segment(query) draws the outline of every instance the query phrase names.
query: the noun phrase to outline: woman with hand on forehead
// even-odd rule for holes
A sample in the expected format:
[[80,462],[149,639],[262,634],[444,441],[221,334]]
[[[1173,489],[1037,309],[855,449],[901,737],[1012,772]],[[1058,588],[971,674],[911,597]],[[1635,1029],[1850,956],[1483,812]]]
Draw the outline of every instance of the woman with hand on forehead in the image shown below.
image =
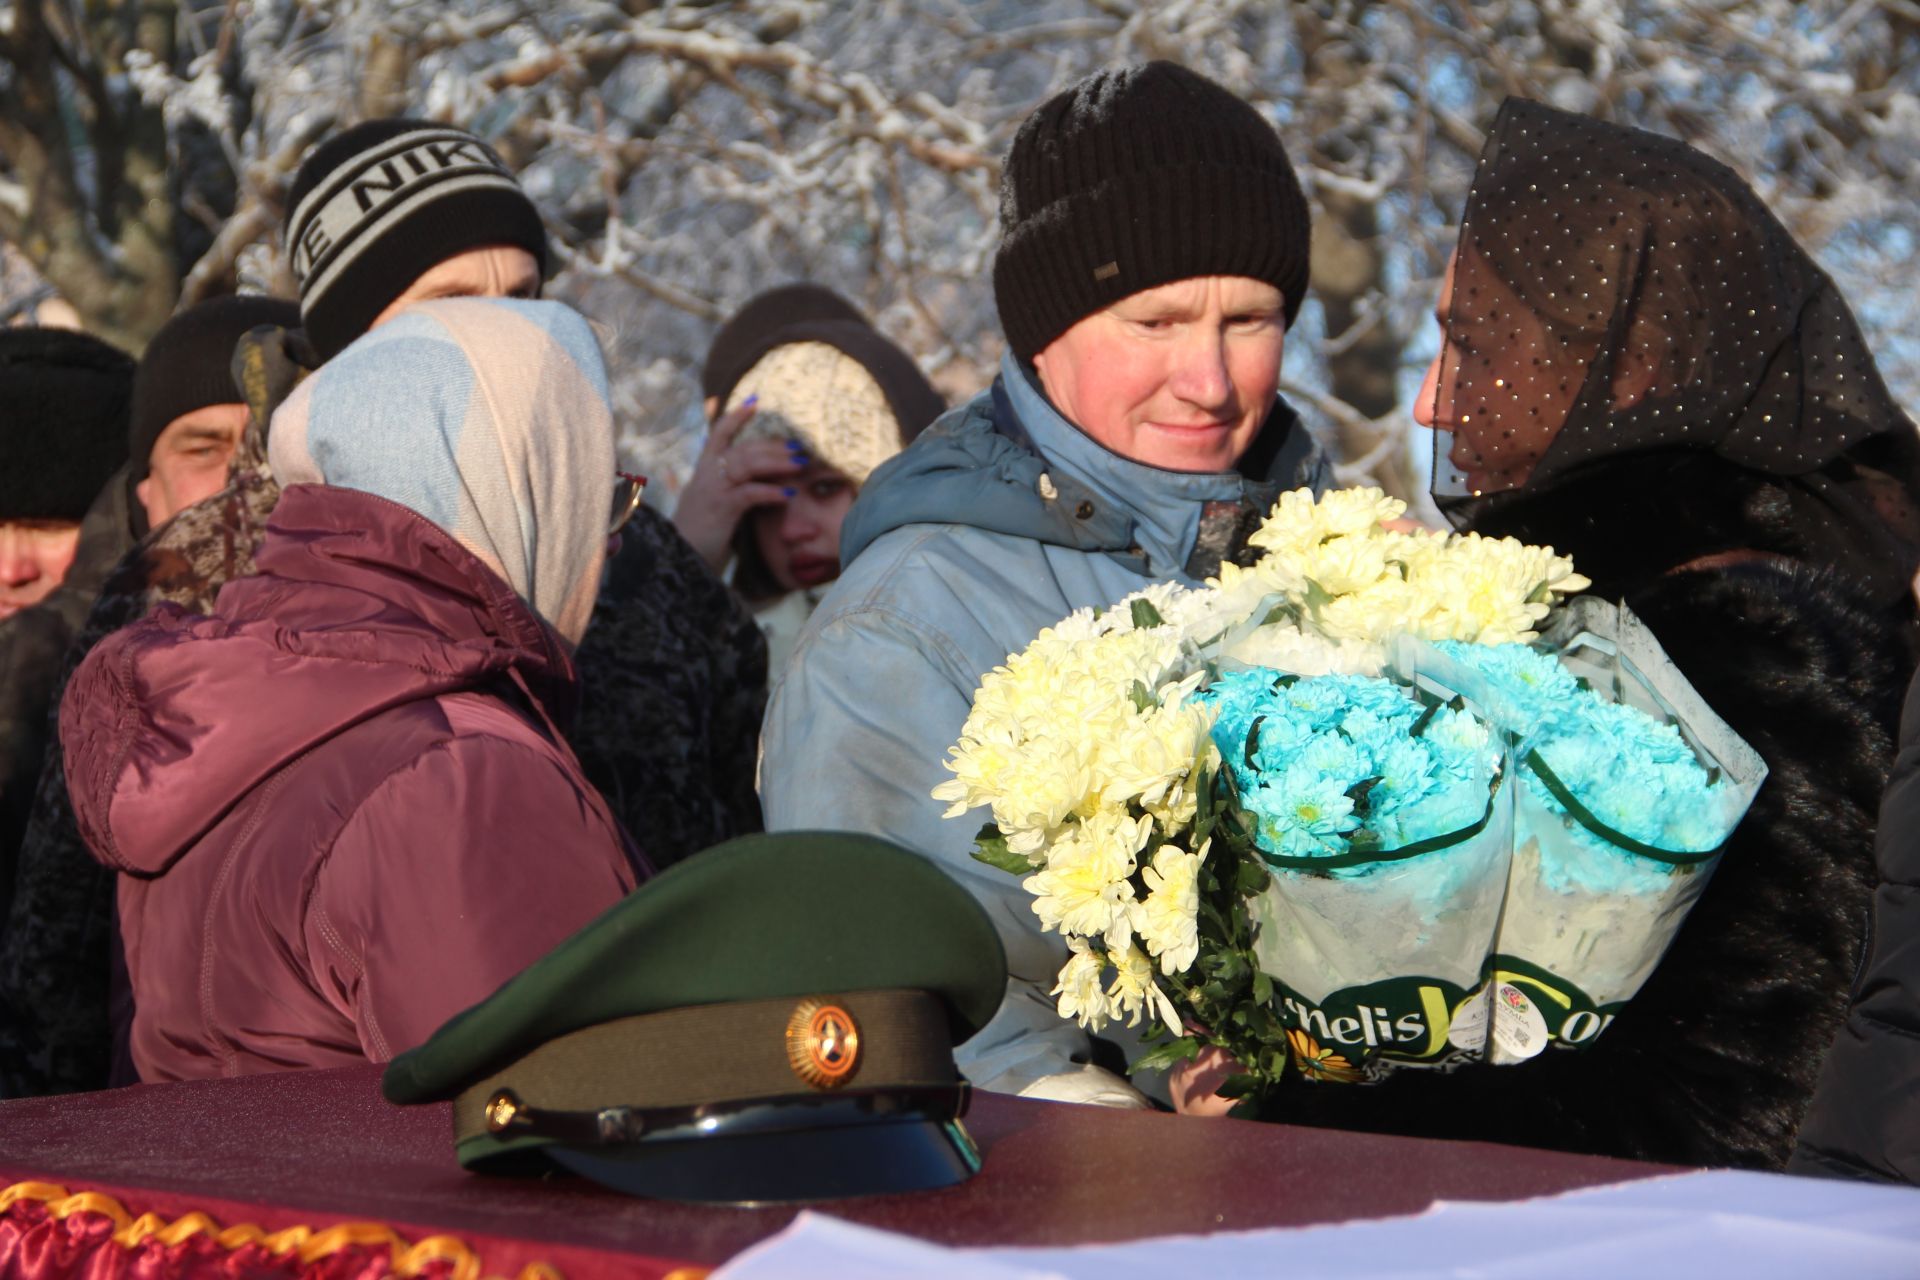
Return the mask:
[[1779,1167],[1787,1160],[1827,1051],[1840,1027],[1866,939],[1877,808],[1890,765],[1916,610],[1908,587],[1920,562],[1920,454],[1913,425],[1888,394],[1849,310],[1829,279],[1732,171],[1679,141],[1509,99],[1485,144],[1438,309],[1443,345],[1418,396],[1415,419],[1435,429],[1434,499],[1459,528],[1551,545],[1647,623],[1690,683],[1766,760],[1770,776],[1658,970],[1592,1048],[1444,1078],[1404,1072],[1372,1090],[1300,1090],[1298,1119],[1314,1123],[1508,1142],[1687,1164]]
[[751,607],[769,640],[769,676],[776,681],[812,608],[840,571],[840,523],[869,473],[898,452],[945,409],[944,403],[909,355],[874,330],[850,304],[823,287],[797,282],[755,296],[717,333],[701,377],[711,432],[674,512],[675,527],[717,573],[725,574]]

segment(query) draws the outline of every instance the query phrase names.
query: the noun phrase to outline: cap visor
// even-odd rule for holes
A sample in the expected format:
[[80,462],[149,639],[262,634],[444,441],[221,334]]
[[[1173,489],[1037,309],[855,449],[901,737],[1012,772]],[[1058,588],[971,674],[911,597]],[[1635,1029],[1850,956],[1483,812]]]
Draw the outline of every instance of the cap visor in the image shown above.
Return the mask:
[[676,1140],[645,1140],[624,1146],[587,1149],[550,1146],[545,1152],[554,1162],[603,1185],[636,1196],[679,1201],[738,1203],[811,1201],[933,1189],[959,1184],[978,1170],[981,1158],[961,1124],[914,1118],[815,1129]]

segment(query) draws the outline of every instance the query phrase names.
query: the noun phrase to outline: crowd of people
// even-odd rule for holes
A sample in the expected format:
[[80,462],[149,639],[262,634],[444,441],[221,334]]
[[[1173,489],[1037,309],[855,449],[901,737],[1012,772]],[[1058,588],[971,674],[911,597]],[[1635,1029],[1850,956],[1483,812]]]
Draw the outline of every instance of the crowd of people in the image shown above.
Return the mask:
[[[1165,580],[1192,585],[1255,556],[1247,538],[1282,491],[1328,488],[1331,466],[1278,390],[1283,348],[1307,294],[1311,211],[1278,134],[1256,109],[1194,71],[1160,62],[1094,74],[1043,103],[1019,128],[1006,161],[992,289],[1007,347],[993,384],[950,410],[910,356],[833,291],[797,282],[758,295],[719,330],[699,376],[711,432],[669,522],[618,467],[606,364],[587,319],[541,295],[549,258],[541,217],[499,156],[462,128],[398,119],[358,124],[315,147],[289,189],[283,241],[299,298],[220,298],[180,312],[135,360],[80,333],[0,331],[0,1096],[382,1060],[415,1047],[656,872],[746,831],[820,829],[878,834],[932,861],[986,906],[1008,958],[1000,1011],[955,1054],[974,1087],[1059,1100],[1217,1115],[1230,1062],[1212,1054],[1163,1076],[1126,1070],[1138,1046],[1061,1019],[1049,994],[1066,947],[1040,926],[1016,880],[971,859],[972,831],[930,797],[982,676],[1063,616]],[[1500,1070],[1398,1074],[1374,1087],[1294,1089],[1279,1120],[1676,1161],[1920,1180],[1918,703],[1901,712],[1920,649],[1920,435],[1891,397],[1835,285],[1733,172],[1682,142],[1512,99],[1492,124],[1436,310],[1442,342],[1413,410],[1435,432],[1434,499],[1455,527],[1552,545],[1648,623],[1686,677],[1767,763],[1770,778],[1656,974],[1594,1047]]]

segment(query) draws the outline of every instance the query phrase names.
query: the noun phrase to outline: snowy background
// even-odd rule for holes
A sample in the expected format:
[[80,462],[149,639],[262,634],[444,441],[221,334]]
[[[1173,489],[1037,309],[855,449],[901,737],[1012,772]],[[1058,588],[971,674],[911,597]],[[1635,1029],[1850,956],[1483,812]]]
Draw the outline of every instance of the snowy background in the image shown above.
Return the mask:
[[816,279],[853,297],[955,400],[983,387],[1000,349],[989,284],[1000,159],[1020,118],[1051,93],[1097,67],[1165,56],[1203,70],[1259,105],[1277,125],[1315,204],[1314,292],[1288,345],[1287,387],[1354,479],[1369,477],[1404,495],[1421,490],[1428,444],[1407,418],[1407,402],[1436,340],[1430,313],[1475,154],[1501,97],[1515,92],[1687,138],[1741,170],[1842,284],[1897,394],[1919,393],[1920,4],[1910,0],[1506,0],[1432,4],[1401,0],[843,0],[533,3],[257,0],[153,0],[121,6],[78,0],[11,0],[0,18],[0,322],[58,318],[66,304],[85,326],[134,349],[181,303],[229,289],[289,291],[278,242],[286,185],[312,141],[364,117],[404,113],[454,122],[486,136],[517,168],[548,219],[561,267],[548,289],[611,327],[629,460],[658,478],[649,494],[668,505],[701,434],[696,374],[714,326],[753,292],[790,279]]

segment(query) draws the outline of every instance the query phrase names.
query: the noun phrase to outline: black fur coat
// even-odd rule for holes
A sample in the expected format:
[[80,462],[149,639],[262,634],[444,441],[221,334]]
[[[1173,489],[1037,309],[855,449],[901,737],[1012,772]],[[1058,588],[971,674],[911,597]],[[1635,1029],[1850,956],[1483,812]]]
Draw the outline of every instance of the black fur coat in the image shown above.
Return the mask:
[[[1865,941],[1872,884],[1875,817],[1893,758],[1897,718],[1910,664],[1906,618],[1875,607],[1839,576],[1768,554],[1604,583],[1646,622],[1696,689],[1765,760],[1771,772],[1710,882],[1657,970],[1601,1038],[1585,1051],[1553,1051],[1515,1067],[1474,1066],[1449,1075],[1407,1070],[1373,1087],[1304,1083],[1279,1095],[1271,1119],[1313,1125],[1508,1143],[1683,1164],[1779,1168],[1788,1155],[1826,1053],[1840,1027]],[[1686,548],[1682,565],[1719,547]]]

